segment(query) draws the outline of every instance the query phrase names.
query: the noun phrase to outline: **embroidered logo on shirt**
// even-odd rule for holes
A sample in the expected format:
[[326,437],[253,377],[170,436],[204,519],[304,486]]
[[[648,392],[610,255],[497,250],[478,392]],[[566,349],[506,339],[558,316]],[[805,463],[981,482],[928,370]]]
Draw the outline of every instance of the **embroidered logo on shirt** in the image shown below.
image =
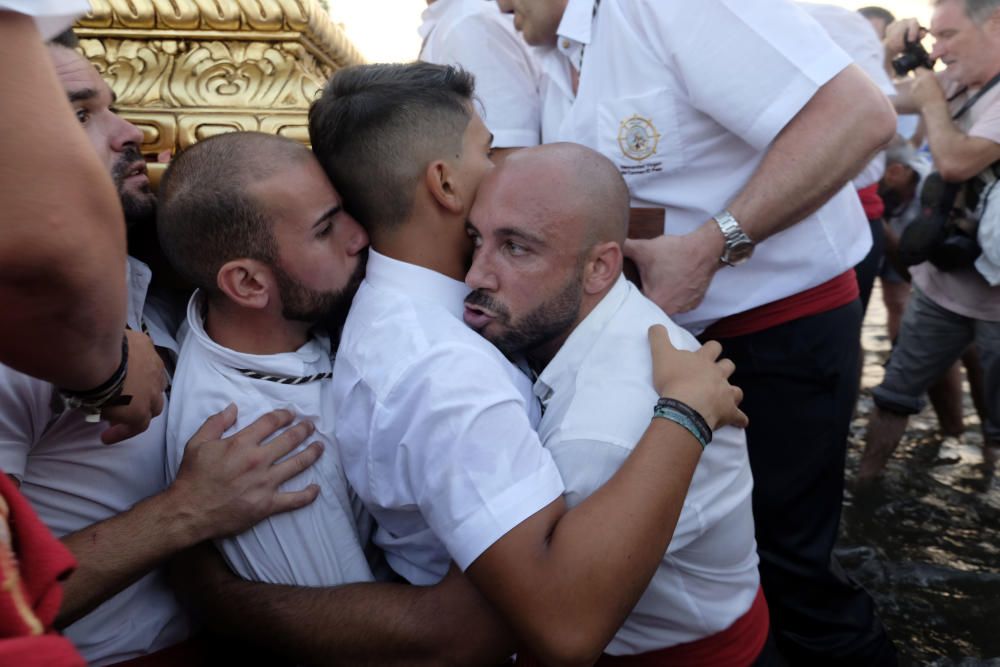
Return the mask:
[[640,162],[655,154],[657,150],[660,135],[650,119],[634,115],[621,122],[617,139],[623,154],[634,161]]

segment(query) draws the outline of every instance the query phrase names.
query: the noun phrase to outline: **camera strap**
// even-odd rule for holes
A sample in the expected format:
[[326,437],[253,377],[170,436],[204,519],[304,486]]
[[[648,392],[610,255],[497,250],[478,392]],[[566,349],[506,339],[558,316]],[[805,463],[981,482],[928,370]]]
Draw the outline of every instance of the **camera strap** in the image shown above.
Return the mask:
[[[990,80],[974,95],[964,103],[962,107],[952,116],[952,120],[957,120],[967,113],[979,100],[985,94],[996,85],[1000,82],[1000,74],[998,74]],[[966,86],[953,96],[949,101],[953,100],[968,90]]]

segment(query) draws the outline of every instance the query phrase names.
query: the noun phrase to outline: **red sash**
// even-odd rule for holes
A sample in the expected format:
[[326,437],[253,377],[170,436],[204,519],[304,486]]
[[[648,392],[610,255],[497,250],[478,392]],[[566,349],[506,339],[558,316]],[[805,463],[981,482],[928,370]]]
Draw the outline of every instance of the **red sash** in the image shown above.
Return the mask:
[[879,183],[875,183],[867,187],[857,191],[863,207],[866,216],[868,220],[877,220],[883,217],[885,209],[884,203],[878,192]]
[[740,313],[725,318],[708,327],[699,338],[703,340],[723,339],[756,333],[797,319],[830,311],[850,303],[860,295],[855,270],[852,268],[825,283],[786,298]]

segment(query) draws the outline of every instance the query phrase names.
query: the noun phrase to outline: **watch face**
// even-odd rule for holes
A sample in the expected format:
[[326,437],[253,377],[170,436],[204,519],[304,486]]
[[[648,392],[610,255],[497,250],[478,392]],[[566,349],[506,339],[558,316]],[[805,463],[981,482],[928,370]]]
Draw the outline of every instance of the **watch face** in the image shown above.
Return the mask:
[[754,247],[753,243],[749,242],[739,242],[728,248],[724,254],[723,261],[731,266],[735,266],[744,263],[752,256]]

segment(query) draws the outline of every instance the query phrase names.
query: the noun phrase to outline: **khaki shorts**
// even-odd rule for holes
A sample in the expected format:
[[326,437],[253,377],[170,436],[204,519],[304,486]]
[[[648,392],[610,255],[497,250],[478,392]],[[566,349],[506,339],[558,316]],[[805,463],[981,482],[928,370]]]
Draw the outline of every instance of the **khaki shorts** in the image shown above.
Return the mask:
[[883,382],[872,390],[874,401],[882,410],[911,416],[924,408],[923,396],[929,386],[940,377],[961,355],[969,344],[976,343],[984,374],[986,413],[985,434],[990,442],[1000,442],[1000,323],[974,319],[956,314],[936,304],[914,286],[902,320],[899,335],[887,366]]

